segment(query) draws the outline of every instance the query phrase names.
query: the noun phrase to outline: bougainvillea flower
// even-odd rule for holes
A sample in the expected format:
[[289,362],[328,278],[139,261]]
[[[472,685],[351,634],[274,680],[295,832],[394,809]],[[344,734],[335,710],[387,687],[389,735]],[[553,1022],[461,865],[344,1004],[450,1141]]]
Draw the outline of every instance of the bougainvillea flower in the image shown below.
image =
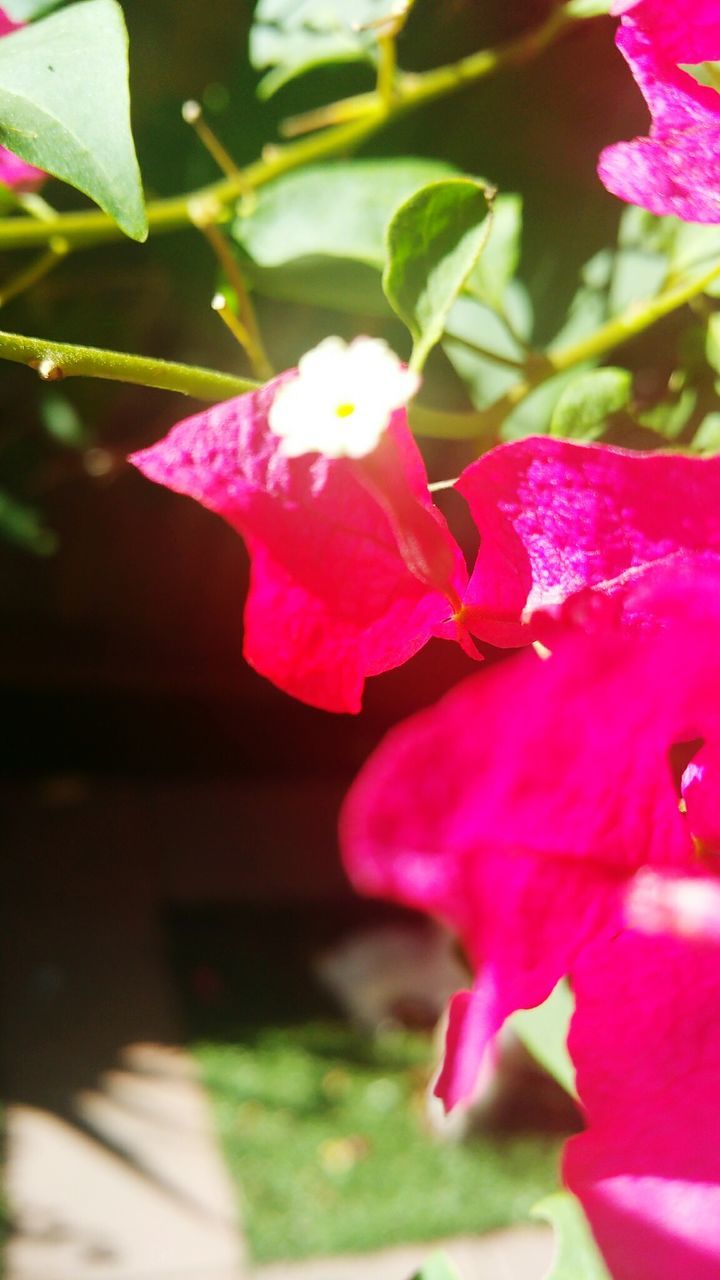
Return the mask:
[[289,458],[283,450],[283,438],[270,429],[268,417],[277,393],[296,376],[291,372],[250,393],[204,411],[177,425],[165,440],[129,459],[149,478],[192,497],[222,516],[245,538],[251,557],[251,584],[245,612],[245,655],[250,664],[284,690],[309,703],[334,711],[358,711],[365,678],[405,662],[433,635],[456,637],[461,627],[452,619],[459,609],[467,575],[462,556],[428,490],[424,463],[408,428],[405,409],[393,410],[383,438],[369,456],[331,458],[315,452]]
[[599,445],[544,438],[529,438],[495,448],[465,469],[456,486],[468,503],[481,537],[479,554],[464,596],[465,623],[475,634],[498,646],[518,646],[536,637],[528,621],[534,613],[556,607],[588,587],[601,596],[621,592],[629,574],[679,550],[720,549],[720,458],[700,459],[664,453],[640,453]]
[[718,653],[720,649],[720,557],[673,557],[648,569],[622,602],[630,617],[642,616],[643,626],[628,626],[611,613],[588,633],[579,625],[558,633],[551,658],[543,662],[531,648],[464,681],[437,704],[394,730],[366,765],[348,796],[342,822],[343,857],[354,884],[362,891],[430,912],[459,934],[478,977],[473,991],[458,994],[451,1005],[446,1055],[437,1090],[450,1107],[470,1096],[487,1046],[510,1012],[541,1003],[592,940],[610,937],[627,922],[625,904],[637,873],[649,869],[674,879],[712,874],[712,853],[700,853],[708,814],[720,808],[716,771],[706,768],[690,797],[687,765],[720,742],[720,702],[717,697]]
[[[331,710],[358,710],[364,679],[406,661],[434,634],[457,640],[474,656],[467,633],[493,644],[517,646],[539,637],[550,605],[560,606],[584,587],[599,597],[624,590],[627,574],[671,553],[720,546],[720,460],[639,453],[545,438],[518,441],[491,451],[464,471],[456,486],[467,500],[481,535],[480,552],[469,585],[461,553],[432,502],[422,459],[409,432],[404,409],[394,407],[415,389],[387,347],[363,339],[349,345],[323,343],[316,353],[329,384],[316,380],[317,360],[300,376],[290,372],[258,391],[206,411],[178,425],[166,440],[130,459],[151,479],[190,495],[229,521],[245,538],[252,558],[251,590],[246,610],[245,656],[257,670],[300,699]],[[328,436],[334,410],[356,402],[360,428],[350,448],[356,453],[376,439],[378,422],[390,420],[390,428],[364,457],[343,457]],[[358,367],[366,369],[370,358],[375,376],[361,405]],[[334,415],[341,441],[352,412]]]
[[650,109],[652,120],[650,135],[608,147],[600,157],[599,174],[606,187],[618,197],[660,215],[673,214],[685,220],[709,223],[720,222],[720,94],[711,74],[705,84],[704,65],[720,60],[720,9],[715,0],[693,0],[692,4],[678,5],[677,0],[639,0],[633,4],[617,4],[614,12],[622,13],[617,42]]
[[[0,147],[0,183],[14,190],[24,191],[35,190],[45,179],[47,175],[41,170],[26,162],[5,147]],[[0,7],[0,38],[19,29],[25,24],[14,22]]]
[[579,1196],[614,1280],[715,1280],[720,1273],[720,1148],[717,1138],[720,1116],[720,945],[626,932],[601,947],[592,948],[576,962],[573,978],[577,1006],[568,1039],[589,1129],[568,1143],[564,1164],[565,1182]]

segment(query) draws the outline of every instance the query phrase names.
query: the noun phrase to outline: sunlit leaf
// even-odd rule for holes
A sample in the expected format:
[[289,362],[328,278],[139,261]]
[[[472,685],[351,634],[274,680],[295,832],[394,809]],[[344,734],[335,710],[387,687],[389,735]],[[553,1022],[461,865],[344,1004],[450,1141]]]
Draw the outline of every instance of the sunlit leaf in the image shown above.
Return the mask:
[[515,1013],[510,1021],[515,1031],[531,1054],[569,1094],[575,1096],[575,1071],[567,1049],[567,1035],[574,1008],[574,999],[566,982],[560,981],[544,1003],[536,1008]]
[[347,61],[374,61],[377,49],[377,22],[391,14],[393,7],[392,0],[258,0],[250,33],[249,50],[251,64],[258,70],[272,69],[261,82],[259,92],[265,99],[290,80],[318,65]]
[[22,158],[74,186],[94,200],[132,239],[143,240],[148,232],[139,172],[130,129],[127,48],[127,36],[121,6],[114,0],[80,0],[76,3],[2,39],[0,46],[0,142]]
[[30,22],[57,8],[68,0],[3,0],[2,8],[8,17],[17,22]]
[[559,1191],[539,1202],[533,1210],[533,1215],[552,1224],[555,1235],[555,1255],[551,1269],[545,1280],[611,1280],[594,1240],[579,1201],[567,1191]]
[[411,1280],[460,1280],[460,1274],[452,1262],[445,1254],[439,1252],[432,1255],[413,1276]]
[[602,433],[608,418],[627,407],[632,397],[632,376],[627,370],[617,367],[606,367],[583,372],[577,375],[562,392],[553,411],[550,424],[550,435],[583,440],[593,440]]
[[613,2],[613,0],[567,0],[565,7],[568,12],[574,17],[579,18],[588,18],[602,15],[610,13]]
[[468,178],[451,178],[432,183],[411,197],[396,212],[388,228],[387,238],[388,258],[383,277],[383,288],[392,307],[409,328],[414,341],[411,365],[421,370],[432,347],[441,339],[449,312],[483,251],[488,235],[488,196],[486,187],[479,181]]
[[271,296],[360,313],[387,314],[388,309],[379,278],[385,262],[385,233],[396,207],[429,182],[455,174],[451,166],[430,159],[402,158],[395,160],[363,160],[314,165],[279,179],[258,191],[257,200],[240,212],[233,225],[232,235],[248,258],[247,273],[255,288]]
[[478,262],[469,275],[465,285],[466,292],[502,312],[507,287],[517,270],[521,247],[522,223],[522,198],[515,194],[504,194],[496,197],[493,204],[493,220],[488,239]]

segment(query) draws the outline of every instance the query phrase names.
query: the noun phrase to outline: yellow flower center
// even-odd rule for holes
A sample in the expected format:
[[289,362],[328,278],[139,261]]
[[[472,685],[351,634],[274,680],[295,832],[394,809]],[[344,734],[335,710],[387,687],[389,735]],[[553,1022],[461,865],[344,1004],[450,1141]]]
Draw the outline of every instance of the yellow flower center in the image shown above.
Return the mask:
[[337,404],[335,412],[337,417],[342,418],[346,418],[350,416],[355,412],[356,407],[353,403],[347,402]]

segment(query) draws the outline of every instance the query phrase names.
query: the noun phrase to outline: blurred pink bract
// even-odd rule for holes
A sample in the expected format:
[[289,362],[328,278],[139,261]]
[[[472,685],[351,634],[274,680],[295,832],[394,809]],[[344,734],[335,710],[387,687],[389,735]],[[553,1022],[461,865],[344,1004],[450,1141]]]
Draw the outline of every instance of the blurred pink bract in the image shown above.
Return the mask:
[[[358,712],[365,678],[406,662],[433,634],[455,636],[452,599],[459,604],[467,575],[462,557],[440,513],[433,506],[421,455],[408,429],[405,410],[397,410],[368,470],[368,459],[328,458],[316,453],[287,458],[267,422],[274,393],[291,374],[283,375],[259,390],[218,405],[177,425],[166,439],[129,459],[149,478],[191,496],[225,518],[245,539],[251,558],[251,583],[245,613],[245,657],[251,665],[291,695],[327,710]],[[414,535],[434,584],[422,579],[409,566],[397,537]],[[382,504],[372,488],[377,477],[387,482]]]
[[[673,956],[719,995],[718,920],[708,918],[689,939],[629,932],[626,903],[637,876],[652,868],[661,883],[705,885],[720,849],[706,815],[720,811],[720,787],[714,763],[720,738],[720,703],[717,686],[720,639],[720,557],[682,553],[648,567],[631,583],[617,610],[604,610],[557,627],[552,656],[544,662],[530,650],[461,683],[443,701],[393,730],[363,770],[347,798],[341,825],[345,865],[359,890],[429,912],[458,932],[478,977],[473,990],[453,997],[439,1093],[450,1107],[469,1098],[491,1041],[512,1011],[541,1003],[564,974],[579,975],[573,1052],[578,1054],[580,1097],[587,1107],[590,1131],[569,1148],[568,1179],[586,1205],[599,1240],[621,1280],[668,1280],[679,1275],[708,1278],[720,1273],[720,1150],[701,1141],[720,1121],[720,1058],[702,1050],[716,1004],[685,998],[686,979],[675,975]],[[619,936],[642,957],[649,989],[623,981]],[[693,1129],[668,1114],[667,1080],[692,1097]],[[613,1066],[613,1035],[623,1026],[622,1055]],[[666,1235],[676,1243],[668,1255],[650,1247]],[[637,1039],[630,993],[640,1002]],[[615,986],[602,986],[605,969],[617,975]],[[694,1266],[695,1250],[709,1259],[705,1268]],[[708,908],[718,914],[714,880]],[[680,807],[684,790],[693,803]],[[695,756],[701,768],[687,772]]]
[[616,42],[644,96],[653,118],[649,135],[608,147],[600,156],[599,175],[607,188],[622,199],[659,215],[673,214],[684,220],[711,223],[720,222],[720,93],[713,87],[699,82],[683,67],[697,67],[720,60],[720,7],[716,0],[689,0],[683,5],[674,0],[638,0],[633,5],[617,4],[614,9],[622,15]]

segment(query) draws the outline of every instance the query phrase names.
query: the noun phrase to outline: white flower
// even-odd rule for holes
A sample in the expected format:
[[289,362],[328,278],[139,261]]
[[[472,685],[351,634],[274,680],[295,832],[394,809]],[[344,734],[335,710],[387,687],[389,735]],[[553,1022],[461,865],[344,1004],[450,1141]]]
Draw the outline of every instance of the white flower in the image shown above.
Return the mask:
[[289,458],[316,451],[328,457],[364,457],[375,449],[395,410],[407,403],[419,387],[420,377],[406,368],[383,340],[358,336],[349,345],[338,337],[329,337],[300,359],[297,377],[282,386],[273,401],[268,418],[271,431],[281,438],[281,451]]

